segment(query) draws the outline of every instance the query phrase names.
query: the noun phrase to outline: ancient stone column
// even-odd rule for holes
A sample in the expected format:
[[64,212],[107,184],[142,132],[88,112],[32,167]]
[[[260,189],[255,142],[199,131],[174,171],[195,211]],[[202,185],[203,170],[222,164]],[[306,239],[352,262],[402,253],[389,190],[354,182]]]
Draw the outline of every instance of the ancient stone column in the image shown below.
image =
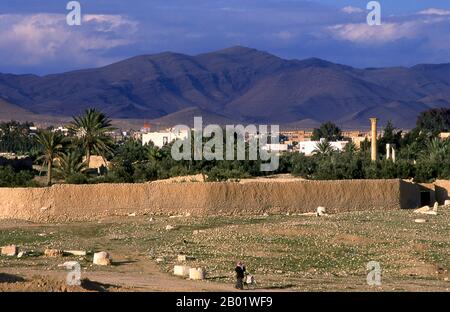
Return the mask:
[[370,118],[371,124],[371,159],[372,161],[376,161],[378,157],[377,156],[377,123],[378,119],[376,118]]
[[389,160],[391,159],[391,144],[386,144],[386,159]]

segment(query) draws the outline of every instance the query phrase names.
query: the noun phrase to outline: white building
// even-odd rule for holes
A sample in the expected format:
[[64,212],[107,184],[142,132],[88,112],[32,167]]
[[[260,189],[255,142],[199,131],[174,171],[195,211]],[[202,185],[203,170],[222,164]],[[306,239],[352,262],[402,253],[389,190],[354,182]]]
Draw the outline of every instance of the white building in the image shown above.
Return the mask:
[[145,145],[149,143],[149,142],[153,142],[154,145],[160,148],[174,141],[179,139],[183,140],[189,137],[189,132],[186,130],[182,131],[178,131],[176,132],[171,129],[169,129],[169,130],[161,132],[155,132],[143,133],[142,136],[142,144]]
[[69,134],[69,129],[63,126],[59,126],[59,127],[53,129],[53,132],[57,132],[61,133],[66,136]]
[[[317,144],[324,141],[324,139],[321,139],[321,141],[307,141],[299,142],[299,152],[305,154],[305,156],[310,156],[314,154],[314,152],[317,148]],[[333,149],[339,151],[343,151],[345,147],[348,143],[348,141],[330,141],[329,143]]]
[[287,144],[267,144],[261,148],[263,149],[262,150],[268,151],[270,152],[274,151],[275,152],[287,152],[289,148],[289,145]]

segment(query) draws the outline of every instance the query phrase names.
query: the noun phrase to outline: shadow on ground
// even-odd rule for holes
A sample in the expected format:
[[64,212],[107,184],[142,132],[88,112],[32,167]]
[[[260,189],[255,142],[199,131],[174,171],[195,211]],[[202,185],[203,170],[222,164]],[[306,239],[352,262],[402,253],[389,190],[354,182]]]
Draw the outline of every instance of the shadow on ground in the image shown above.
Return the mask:
[[115,285],[110,284],[106,284],[89,280],[90,279],[83,279],[81,282],[81,287],[86,290],[91,291],[101,292],[105,292],[109,291],[109,289],[113,288],[117,288],[117,286]]
[[19,276],[10,274],[2,273],[0,273],[0,283],[13,283],[24,282],[27,281],[23,278]]

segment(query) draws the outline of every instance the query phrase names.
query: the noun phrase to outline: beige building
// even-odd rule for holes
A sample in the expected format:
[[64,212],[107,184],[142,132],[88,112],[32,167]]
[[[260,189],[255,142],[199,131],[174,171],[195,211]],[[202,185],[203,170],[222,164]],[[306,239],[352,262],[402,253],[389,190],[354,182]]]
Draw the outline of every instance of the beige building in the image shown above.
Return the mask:
[[441,132],[443,133],[439,133],[441,134],[439,135],[442,140],[444,140],[450,138],[450,132]]
[[[91,169],[99,169],[103,167],[106,168],[108,168],[110,163],[103,158],[102,156],[96,155],[91,155],[89,161],[88,168]],[[86,156],[83,156],[82,160],[84,161],[82,162],[86,162]]]
[[287,131],[281,131],[280,134],[286,136],[288,139],[288,141],[295,142],[299,142],[310,141],[313,133],[312,131],[300,130],[291,130]]

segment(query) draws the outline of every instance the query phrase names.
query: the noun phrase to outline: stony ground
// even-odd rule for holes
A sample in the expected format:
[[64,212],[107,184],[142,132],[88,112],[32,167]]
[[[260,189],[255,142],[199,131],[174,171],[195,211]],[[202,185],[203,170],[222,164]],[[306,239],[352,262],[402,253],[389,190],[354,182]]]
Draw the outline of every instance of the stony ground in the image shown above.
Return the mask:
[[[15,244],[24,250],[33,252],[22,258],[1,256],[0,261],[0,291],[167,291],[232,291],[234,262],[238,260],[245,261],[248,270],[257,280],[256,290],[303,291],[448,291],[450,287],[450,208],[441,208],[437,216],[420,216],[410,211],[370,212],[346,213],[324,217],[289,215],[230,217],[209,217],[199,218],[180,216],[171,218],[154,216],[110,218],[90,223],[55,224],[51,225],[29,223],[21,221],[0,221],[0,246]],[[69,250],[109,251],[113,258],[113,265],[106,267],[92,266],[92,253],[84,257],[74,257],[46,258],[41,254],[46,247]],[[208,273],[206,281],[189,281],[170,275],[179,253],[193,257],[186,264],[193,267],[205,267]],[[73,288],[65,285],[66,272],[57,265],[74,259],[81,264],[83,282],[81,286]],[[379,262],[382,270],[382,287],[367,286],[367,264],[370,260]],[[419,218],[427,219],[426,223],[413,222]],[[172,225],[174,229],[166,230],[166,225]]]

